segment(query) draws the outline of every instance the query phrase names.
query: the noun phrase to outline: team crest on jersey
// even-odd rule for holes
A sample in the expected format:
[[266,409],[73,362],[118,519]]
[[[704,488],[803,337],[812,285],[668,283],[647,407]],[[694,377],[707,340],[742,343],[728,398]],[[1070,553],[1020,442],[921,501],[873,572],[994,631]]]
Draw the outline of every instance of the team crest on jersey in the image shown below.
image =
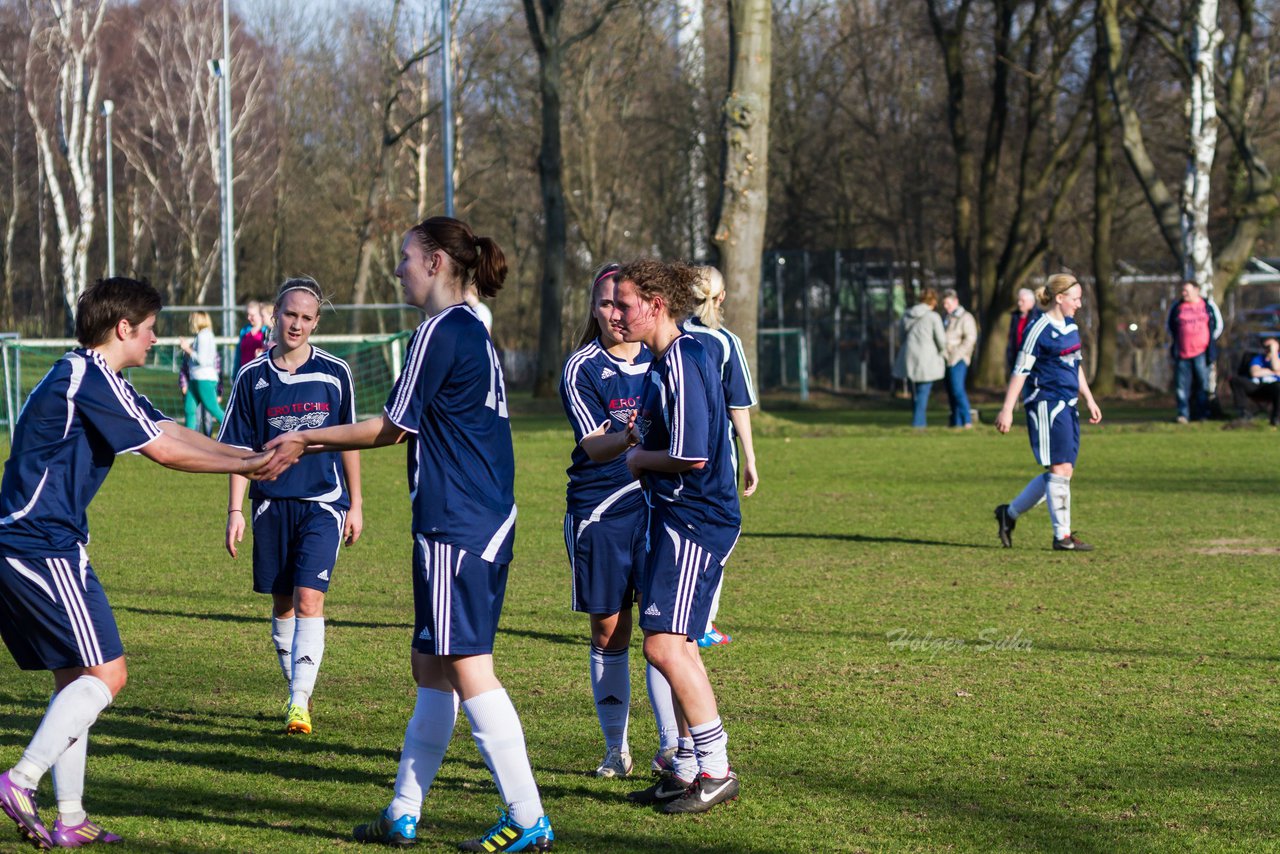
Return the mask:
[[627,424],[634,410],[628,409],[622,409],[610,412],[610,417],[615,420],[624,425]]
[[644,440],[651,426],[651,419],[644,417],[642,417],[637,414],[635,425],[636,431],[642,441]]
[[329,416],[329,411],[311,411],[298,416],[290,414],[269,418],[268,423],[274,428],[283,432],[315,428],[322,426]]

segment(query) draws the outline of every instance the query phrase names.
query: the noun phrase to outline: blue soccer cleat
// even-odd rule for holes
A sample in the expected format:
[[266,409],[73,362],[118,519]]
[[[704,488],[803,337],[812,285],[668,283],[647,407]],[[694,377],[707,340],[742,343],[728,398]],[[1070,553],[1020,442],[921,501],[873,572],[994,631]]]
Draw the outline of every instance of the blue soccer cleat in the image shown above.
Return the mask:
[[544,814],[532,827],[526,828],[516,824],[507,812],[503,811],[499,822],[488,830],[485,835],[477,839],[463,841],[458,844],[459,850],[473,852],[507,852],[530,851],[546,852],[551,851],[554,835],[548,819]]
[[713,624],[712,624],[709,630],[697,642],[699,647],[705,648],[717,645],[722,645],[729,644],[732,640],[731,636],[722,632]]
[[53,848],[53,842],[48,830],[40,820],[33,791],[15,784],[11,779],[8,771],[0,776],[0,808],[17,826],[19,832],[41,851]]
[[359,843],[376,843],[400,847],[408,847],[417,843],[416,834],[417,818],[407,814],[392,820],[384,810],[373,822],[357,826],[353,831],[353,838]]

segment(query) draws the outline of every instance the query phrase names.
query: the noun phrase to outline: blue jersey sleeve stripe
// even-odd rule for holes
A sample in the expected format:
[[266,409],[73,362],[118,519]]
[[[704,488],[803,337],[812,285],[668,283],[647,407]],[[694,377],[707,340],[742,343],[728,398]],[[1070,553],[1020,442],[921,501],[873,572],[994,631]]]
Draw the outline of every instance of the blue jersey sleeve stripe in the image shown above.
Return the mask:
[[685,411],[682,352],[678,339],[673,345],[669,354],[669,367],[668,378],[671,384],[670,389],[673,399],[673,407],[671,421],[671,439],[668,450],[671,456],[679,458],[683,450]]
[[566,395],[579,431],[581,436],[585,436],[593,431],[598,425],[592,423],[593,419],[577,385],[577,381],[581,370],[594,354],[595,345],[588,345],[588,347],[571,356],[565,367],[563,378]]
[[412,397],[412,390],[418,381],[428,345],[434,331],[440,320],[448,314],[447,310],[420,325],[407,359],[405,369],[399,381],[400,385],[396,399],[387,411],[388,417],[399,426],[405,415],[405,411]]
[[[124,412],[135,420],[148,436],[153,439],[159,436],[161,431],[158,425],[152,421],[134,398],[131,386],[122,378],[103,363],[99,363],[95,358],[95,365],[107,380],[108,386],[112,391]],[[133,450],[143,445],[139,445],[128,450]]]
[[318,348],[313,348],[315,352],[320,358],[333,364],[341,373],[340,378],[341,382],[340,389],[348,398],[350,402],[348,417],[350,423],[355,423],[357,413],[353,379],[349,364],[344,360]]
[[749,406],[740,408],[748,408],[756,405],[758,401],[748,361],[745,357],[744,349],[740,338],[726,328],[724,331],[730,340],[734,351],[733,355],[740,367],[745,381],[750,401]]

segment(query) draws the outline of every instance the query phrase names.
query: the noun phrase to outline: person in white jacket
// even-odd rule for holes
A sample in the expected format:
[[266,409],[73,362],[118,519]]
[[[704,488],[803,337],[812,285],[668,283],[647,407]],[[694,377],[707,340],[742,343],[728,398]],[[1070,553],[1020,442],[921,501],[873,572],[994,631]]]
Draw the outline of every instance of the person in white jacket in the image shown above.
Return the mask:
[[917,304],[908,309],[901,320],[899,333],[902,344],[896,356],[893,373],[896,378],[909,380],[913,401],[913,428],[924,429],[926,425],[925,415],[933,383],[943,379],[945,372],[946,339],[942,321],[936,310],[938,299],[934,288],[924,288],[920,294]]
[[196,336],[194,342],[184,338],[179,340],[179,345],[190,359],[190,378],[185,397],[185,424],[188,429],[199,430],[199,407],[203,407],[219,424],[224,420],[224,411],[216,396],[219,377],[218,355],[210,317],[205,311],[194,311],[190,317],[190,329]]

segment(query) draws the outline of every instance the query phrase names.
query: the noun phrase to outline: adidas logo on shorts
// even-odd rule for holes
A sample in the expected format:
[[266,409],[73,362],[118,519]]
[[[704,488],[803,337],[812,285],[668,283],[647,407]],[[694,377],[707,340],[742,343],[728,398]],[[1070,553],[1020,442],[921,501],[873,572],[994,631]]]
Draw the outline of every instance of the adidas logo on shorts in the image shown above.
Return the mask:
[[432,635],[431,635],[429,627],[424,627],[420,634],[419,633],[418,639],[427,641],[432,640]]
[[656,603],[651,603],[648,607],[644,612],[644,616],[661,616],[660,610],[656,608]]
[[602,379],[607,379],[616,375],[615,371],[608,367],[603,367],[600,377]]
[[326,570],[320,573],[319,573],[317,577],[318,579],[327,581],[331,579],[330,578],[329,572],[330,571]]
[[260,378],[254,387],[254,391],[270,387],[266,378]]

